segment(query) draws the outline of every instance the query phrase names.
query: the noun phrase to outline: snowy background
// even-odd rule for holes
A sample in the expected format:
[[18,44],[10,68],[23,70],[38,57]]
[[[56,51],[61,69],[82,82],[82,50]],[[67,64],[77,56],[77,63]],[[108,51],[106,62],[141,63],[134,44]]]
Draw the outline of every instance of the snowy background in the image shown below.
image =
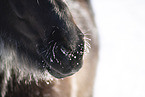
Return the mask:
[[145,97],[145,0],[92,0],[93,7],[96,15],[96,21],[99,33],[100,48],[99,55],[100,57],[98,66],[97,71],[95,89],[94,93],[94,97]]

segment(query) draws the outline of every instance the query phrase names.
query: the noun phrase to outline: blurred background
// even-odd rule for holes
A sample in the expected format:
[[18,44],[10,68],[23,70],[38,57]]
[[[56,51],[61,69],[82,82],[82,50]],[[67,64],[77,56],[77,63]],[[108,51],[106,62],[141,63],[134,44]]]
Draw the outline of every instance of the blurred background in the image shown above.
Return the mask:
[[98,28],[100,45],[99,57],[99,62],[97,70],[95,87],[94,92],[94,97],[145,97],[145,0],[91,0],[95,14],[96,22]]

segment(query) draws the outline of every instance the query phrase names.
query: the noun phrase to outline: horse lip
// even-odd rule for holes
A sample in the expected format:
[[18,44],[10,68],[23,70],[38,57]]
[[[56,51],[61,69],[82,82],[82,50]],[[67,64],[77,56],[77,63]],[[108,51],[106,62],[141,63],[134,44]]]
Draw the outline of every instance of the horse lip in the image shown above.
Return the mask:
[[[55,77],[61,79],[59,78],[63,78],[74,74],[81,68],[77,69],[73,68],[69,73],[65,73],[67,74],[61,72],[53,67],[49,65],[49,62],[48,64],[45,60],[45,62],[48,66],[50,69],[49,73]],[[55,72],[57,74],[52,74],[51,72]]]
[[[68,70],[66,72],[62,72],[62,71],[54,67],[53,68],[53,64],[57,64],[60,65],[57,63],[52,63],[52,64],[47,61],[47,59],[43,58],[43,59],[47,66],[46,68],[51,75],[57,78],[63,78],[74,74],[78,71],[79,71],[82,66],[82,62],[81,61],[72,63],[68,63],[70,64],[70,68],[69,65],[67,69],[67,67],[64,67],[64,71],[66,69]],[[65,55],[64,55],[63,56],[67,58],[69,57]],[[70,61],[69,59],[68,61]],[[73,61],[72,59],[71,61]]]

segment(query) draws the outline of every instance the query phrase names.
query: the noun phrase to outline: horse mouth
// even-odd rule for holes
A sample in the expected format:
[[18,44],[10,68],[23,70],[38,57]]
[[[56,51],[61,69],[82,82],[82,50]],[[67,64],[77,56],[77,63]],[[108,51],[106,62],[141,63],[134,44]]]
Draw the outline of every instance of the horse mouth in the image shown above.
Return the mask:
[[82,66],[82,62],[84,50],[84,43],[85,42],[81,41],[76,45],[76,49],[70,49],[59,43],[54,41],[51,41],[51,43],[49,43],[49,48],[44,48],[41,50],[42,62],[43,67],[47,69],[50,74],[57,78],[62,78],[72,75],[78,71],[79,71],[79,70]]

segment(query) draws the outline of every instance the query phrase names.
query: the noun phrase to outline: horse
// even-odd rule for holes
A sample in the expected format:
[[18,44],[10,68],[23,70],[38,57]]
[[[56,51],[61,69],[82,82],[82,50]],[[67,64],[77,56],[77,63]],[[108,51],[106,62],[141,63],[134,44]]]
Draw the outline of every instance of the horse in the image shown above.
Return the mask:
[[96,66],[98,57],[98,44],[96,28],[93,17],[93,13],[90,2],[89,0],[0,0],[0,64],[0,96],[3,97],[92,97],[93,86],[95,75]]

